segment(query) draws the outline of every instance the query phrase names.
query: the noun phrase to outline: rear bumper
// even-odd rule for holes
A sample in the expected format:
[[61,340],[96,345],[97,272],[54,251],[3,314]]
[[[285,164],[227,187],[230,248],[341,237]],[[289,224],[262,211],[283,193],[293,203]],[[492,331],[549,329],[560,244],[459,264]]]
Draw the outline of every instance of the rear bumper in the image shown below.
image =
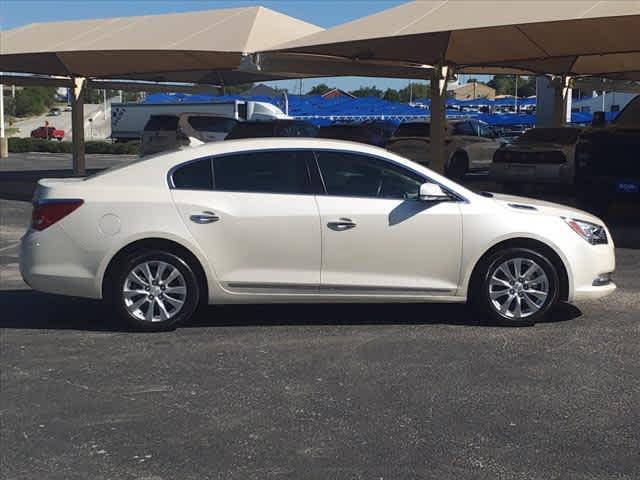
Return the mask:
[[96,286],[94,269],[87,253],[76,245],[64,232],[58,225],[54,225],[41,232],[30,229],[21,240],[20,251],[20,272],[26,284],[35,290],[56,294],[97,299],[102,297],[100,290]]
[[565,184],[573,184],[574,180],[574,170],[569,164],[535,164],[513,163],[501,163],[492,163],[490,170],[490,174],[495,180],[506,182],[513,182]]

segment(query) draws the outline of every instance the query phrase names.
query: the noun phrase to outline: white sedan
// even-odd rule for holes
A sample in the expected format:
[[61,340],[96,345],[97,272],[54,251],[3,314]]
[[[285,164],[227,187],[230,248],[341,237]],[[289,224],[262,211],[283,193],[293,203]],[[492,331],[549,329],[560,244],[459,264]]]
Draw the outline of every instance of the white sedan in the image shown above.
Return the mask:
[[21,273],[33,289],[57,294],[110,300],[121,317],[140,330],[169,329],[190,318],[200,304],[305,302],[469,302],[487,319],[511,325],[531,324],[543,318],[556,302],[602,297],[616,289],[610,277],[615,268],[614,245],[604,222],[586,212],[524,198],[474,193],[420,165],[376,147],[333,140],[273,138],[222,142],[148,158],[86,178],[41,179],[34,200],[33,223],[21,242]]

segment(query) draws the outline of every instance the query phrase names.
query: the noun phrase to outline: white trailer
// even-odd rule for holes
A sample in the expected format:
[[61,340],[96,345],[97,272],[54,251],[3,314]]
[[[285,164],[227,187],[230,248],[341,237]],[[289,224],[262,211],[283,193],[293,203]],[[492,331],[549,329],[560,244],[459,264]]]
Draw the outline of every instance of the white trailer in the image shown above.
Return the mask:
[[250,120],[265,120],[289,118],[285,113],[273,104],[262,102],[235,100],[235,101],[215,103],[211,102],[201,103],[179,103],[157,104],[133,103],[111,103],[111,136],[114,140],[123,141],[139,139],[150,116],[162,114],[203,113],[234,119],[239,121]]

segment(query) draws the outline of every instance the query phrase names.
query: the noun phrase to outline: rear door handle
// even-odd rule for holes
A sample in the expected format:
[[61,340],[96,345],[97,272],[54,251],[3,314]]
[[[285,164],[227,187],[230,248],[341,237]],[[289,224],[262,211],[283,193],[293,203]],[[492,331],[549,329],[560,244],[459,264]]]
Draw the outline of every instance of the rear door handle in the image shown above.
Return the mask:
[[190,220],[195,223],[202,224],[207,224],[219,221],[220,217],[213,212],[206,211],[201,214],[193,215],[190,216]]
[[337,221],[328,222],[327,226],[331,229],[335,231],[342,231],[351,229],[356,227],[357,224],[348,218],[341,218]]

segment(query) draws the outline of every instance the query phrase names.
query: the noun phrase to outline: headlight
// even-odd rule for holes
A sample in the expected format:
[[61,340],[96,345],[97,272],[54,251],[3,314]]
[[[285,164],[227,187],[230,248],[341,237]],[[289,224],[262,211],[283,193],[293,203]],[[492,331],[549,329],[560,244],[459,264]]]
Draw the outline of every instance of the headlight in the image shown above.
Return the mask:
[[599,225],[586,221],[563,217],[563,219],[567,224],[573,230],[586,241],[593,245],[604,244],[608,243],[607,235],[604,226]]

